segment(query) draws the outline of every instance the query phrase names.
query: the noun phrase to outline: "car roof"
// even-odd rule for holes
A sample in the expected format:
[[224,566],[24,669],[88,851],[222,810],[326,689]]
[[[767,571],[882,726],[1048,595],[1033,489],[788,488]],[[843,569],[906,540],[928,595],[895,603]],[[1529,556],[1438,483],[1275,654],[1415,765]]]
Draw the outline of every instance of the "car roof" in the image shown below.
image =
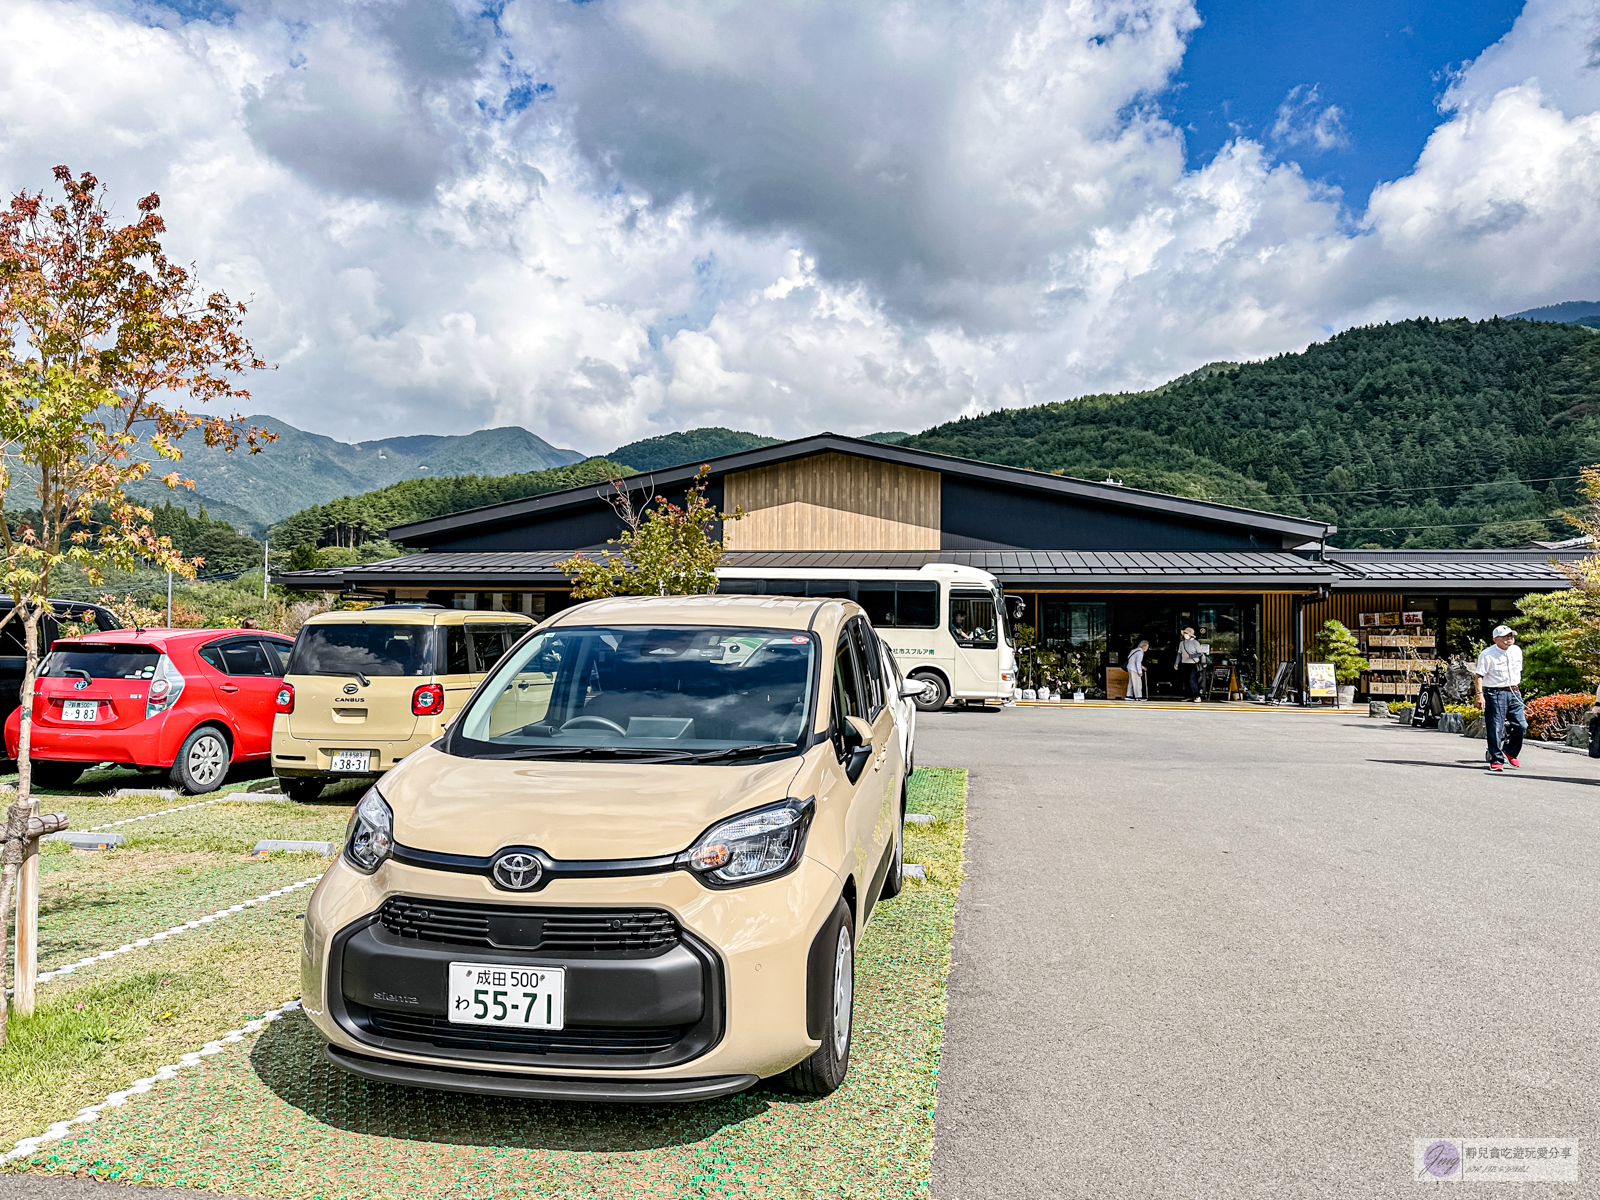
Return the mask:
[[531,627],[536,621],[523,613],[486,610],[465,610],[392,606],[381,606],[363,610],[345,610],[321,613],[307,620],[305,626],[330,624],[449,625],[471,623],[482,621],[525,623]]
[[591,601],[563,610],[545,625],[619,625],[628,624],[757,627],[800,630],[830,627],[843,619],[846,612],[860,611],[852,601],[818,597],[714,595],[684,596],[627,596]]
[[132,645],[148,645],[159,650],[168,645],[182,646],[205,643],[230,636],[261,636],[288,641],[288,636],[271,630],[233,628],[203,629],[150,628],[134,629],[124,628],[55,639],[55,644]]

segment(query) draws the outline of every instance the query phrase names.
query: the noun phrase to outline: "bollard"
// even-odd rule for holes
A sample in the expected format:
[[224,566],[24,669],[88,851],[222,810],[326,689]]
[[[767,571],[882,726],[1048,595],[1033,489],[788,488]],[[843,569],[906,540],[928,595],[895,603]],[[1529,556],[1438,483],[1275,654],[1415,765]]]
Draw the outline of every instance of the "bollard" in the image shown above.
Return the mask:
[[34,1010],[37,978],[38,912],[39,905],[38,848],[40,837],[67,829],[69,819],[63,814],[39,815],[36,801],[26,804],[19,802],[7,808],[3,846],[0,850],[0,967],[4,963],[5,925],[13,889],[17,897],[17,920],[13,1009],[19,1016],[31,1016]]

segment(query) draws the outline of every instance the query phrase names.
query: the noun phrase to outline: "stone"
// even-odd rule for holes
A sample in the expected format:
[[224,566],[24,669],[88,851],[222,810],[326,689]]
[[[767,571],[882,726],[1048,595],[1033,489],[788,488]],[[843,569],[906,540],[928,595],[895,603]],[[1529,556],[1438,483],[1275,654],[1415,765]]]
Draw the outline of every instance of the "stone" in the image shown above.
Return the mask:
[[1483,718],[1479,717],[1466,726],[1462,736],[1476,739],[1487,740],[1486,725]]
[[1398,723],[1405,725],[1409,725],[1411,721],[1414,710],[1414,706],[1409,704],[1401,706],[1397,718]]
[[1586,723],[1582,724],[1576,724],[1568,728],[1565,737],[1565,744],[1569,746],[1587,749],[1589,742],[1589,731]]
[[926,882],[926,870],[925,866],[918,864],[903,864],[903,877],[910,879],[915,879],[919,881]]
[[1461,734],[1465,728],[1462,713],[1446,712],[1439,717],[1438,730],[1443,733]]
[[1391,715],[1388,708],[1387,702],[1374,700],[1369,702],[1369,717],[1382,718],[1387,719]]
[[314,853],[325,857],[334,855],[337,848],[335,843],[323,841],[309,841],[264,839],[257,842],[251,853],[255,855],[279,851],[294,853]]
[[276,776],[268,776],[263,778],[250,781],[240,790],[246,793],[252,793],[274,791],[278,791],[280,782]]
[[174,789],[146,788],[119,788],[113,794],[113,798],[119,800],[134,800],[153,801],[157,800],[174,801],[178,800],[178,792]]
[[906,814],[905,820],[908,824],[923,825],[929,825],[935,822],[936,818],[929,814],[914,814]]
[[92,851],[103,851],[121,846],[126,840],[123,834],[104,832],[93,833],[67,830],[69,831],[46,835],[41,841],[64,841],[74,849]]

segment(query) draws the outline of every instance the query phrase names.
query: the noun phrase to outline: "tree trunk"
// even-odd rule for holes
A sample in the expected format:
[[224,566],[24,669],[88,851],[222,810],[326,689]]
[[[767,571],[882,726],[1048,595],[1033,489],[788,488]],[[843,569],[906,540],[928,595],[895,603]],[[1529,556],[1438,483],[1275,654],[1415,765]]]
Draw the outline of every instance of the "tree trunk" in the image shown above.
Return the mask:
[[8,1003],[4,999],[3,990],[8,973],[5,969],[9,944],[9,917],[20,867],[23,862],[29,805],[19,802],[8,807],[3,829],[0,833],[0,1049],[6,1045]]
[[19,777],[17,788],[19,802],[30,802],[32,781],[30,756],[35,684],[39,659],[39,625],[42,613],[34,603],[24,601],[22,605],[25,651],[25,672],[19,688],[20,720],[17,760]]
[[[14,1007],[19,1015],[29,1016],[33,1014],[37,965],[39,880],[38,856],[24,853],[27,843],[7,841],[5,871],[17,880],[17,952],[14,976]],[[26,666],[19,693],[21,707],[18,750],[18,797],[13,809],[21,811],[24,833],[28,816],[38,812],[31,790],[31,732],[39,652],[39,627],[43,614],[41,607],[30,602],[23,610],[25,632]],[[14,845],[20,858],[15,868],[9,862]]]

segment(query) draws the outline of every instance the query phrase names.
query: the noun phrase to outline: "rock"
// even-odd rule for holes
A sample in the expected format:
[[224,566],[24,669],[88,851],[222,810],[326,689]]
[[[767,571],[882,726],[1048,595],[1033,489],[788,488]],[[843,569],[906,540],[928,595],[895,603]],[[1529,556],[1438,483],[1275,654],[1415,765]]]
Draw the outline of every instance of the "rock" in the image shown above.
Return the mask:
[[1589,742],[1589,731],[1586,724],[1576,724],[1568,728],[1565,737],[1565,744],[1569,746],[1587,749]]
[[1398,723],[1405,725],[1410,725],[1415,706],[1408,704],[1401,707],[1397,717]]
[[1438,727],[1439,732],[1461,734],[1464,730],[1464,721],[1461,713],[1447,712],[1439,716]]
[[1383,718],[1387,719],[1390,715],[1387,702],[1374,700],[1369,702],[1369,717]]
[[1483,718],[1479,717],[1466,726],[1462,736],[1476,739],[1487,740],[1486,725]]

